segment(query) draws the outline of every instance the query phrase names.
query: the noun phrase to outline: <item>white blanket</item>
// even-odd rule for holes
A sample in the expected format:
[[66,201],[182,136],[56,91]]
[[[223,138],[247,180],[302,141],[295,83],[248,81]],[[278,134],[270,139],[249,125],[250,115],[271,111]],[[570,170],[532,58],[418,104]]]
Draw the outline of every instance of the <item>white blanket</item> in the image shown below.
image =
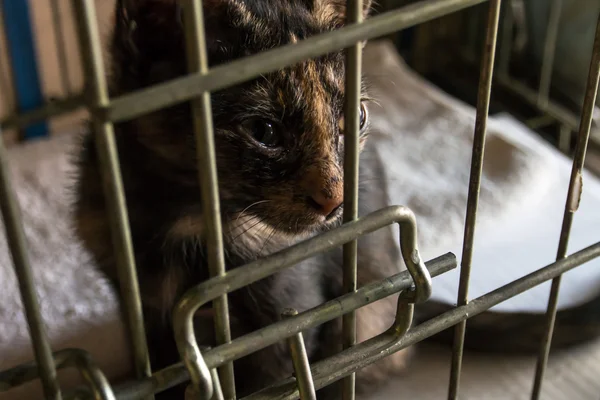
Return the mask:
[[[395,55],[389,44],[374,43],[367,46],[364,58],[365,70],[380,105],[371,107],[373,132],[370,144],[386,166],[386,177],[361,177],[361,179],[387,179],[390,187],[390,203],[407,205],[416,212],[422,256],[429,259],[449,250],[460,256],[473,132],[474,110],[445,95],[409,71]],[[130,370],[129,354],[115,294],[94,267],[70,231],[69,194],[66,188],[70,181],[69,150],[72,137],[62,136],[54,139],[28,143],[12,150],[9,159],[14,184],[22,210],[31,261],[42,312],[53,348],[80,347],[90,351],[110,379],[120,378]],[[507,118],[490,121],[482,186],[471,295],[477,295],[552,261],[556,248],[570,165],[568,161],[526,129]],[[33,358],[25,320],[3,230],[0,234],[0,371]],[[600,220],[600,184],[595,178],[585,175],[584,197],[574,225],[573,249],[578,249],[599,239],[597,233]],[[456,299],[457,276],[455,272],[434,279],[434,297],[452,302]],[[37,382],[2,394],[2,400],[25,400],[39,396],[41,388]],[[432,382],[445,386],[446,378],[437,377],[424,386],[418,397],[424,399],[439,390]],[[533,307],[540,308],[546,304],[547,288],[527,296]],[[592,265],[582,273],[572,275],[580,281],[598,281],[600,274],[592,274]],[[61,374],[67,387],[73,382],[74,374]],[[567,295],[565,301],[579,302],[584,298]],[[567,279],[563,289],[579,286]],[[463,382],[463,388],[468,391],[469,384]]]

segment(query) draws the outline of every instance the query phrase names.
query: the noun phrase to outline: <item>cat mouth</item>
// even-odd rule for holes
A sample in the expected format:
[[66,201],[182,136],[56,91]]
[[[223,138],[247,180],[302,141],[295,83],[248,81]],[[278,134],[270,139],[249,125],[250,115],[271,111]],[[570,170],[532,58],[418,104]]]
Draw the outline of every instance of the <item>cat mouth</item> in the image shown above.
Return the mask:
[[343,203],[336,207],[326,216],[325,217],[325,221],[328,222],[334,222],[342,217],[343,213]]
[[341,222],[343,214],[343,204],[340,204],[332,210],[329,214],[325,215],[321,213],[310,212],[314,222],[311,224],[307,224],[306,229],[314,231],[321,231],[329,229],[332,227],[336,226]]

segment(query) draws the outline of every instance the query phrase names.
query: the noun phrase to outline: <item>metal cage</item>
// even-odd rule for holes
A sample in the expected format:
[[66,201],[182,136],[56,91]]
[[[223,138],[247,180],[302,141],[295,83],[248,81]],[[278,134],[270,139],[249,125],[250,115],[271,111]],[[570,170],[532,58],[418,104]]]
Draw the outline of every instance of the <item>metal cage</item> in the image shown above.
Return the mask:
[[[468,294],[486,131],[502,0],[424,0],[385,12],[362,22],[362,0],[348,0],[348,25],[338,30],[210,69],[207,65],[201,0],[187,0],[185,18],[188,48],[189,75],[117,98],[109,98],[93,0],[73,0],[85,77],[86,95],[75,95],[29,112],[14,115],[2,121],[1,129],[22,128],[83,107],[90,113],[98,143],[102,172],[107,183],[105,193],[112,210],[111,220],[121,274],[122,288],[130,330],[137,380],[124,386],[112,387],[87,353],[76,349],[52,352],[46,337],[31,274],[19,207],[10,183],[5,147],[0,136],[0,204],[35,353],[35,361],[0,373],[0,392],[40,377],[46,399],[141,399],[179,383],[190,381],[189,392],[202,399],[235,399],[232,361],[284,339],[289,341],[296,374],[263,392],[254,393],[249,398],[312,399],[314,390],[343,379],[343,399],[354,399],[354,371],[455,325],[455,335],[448,398],[458,398],[465,330],[467,319],[548,280],[553,280],[547,311],[547,328],[541,343],[532,398],[538,400],[550,348],[562,273],[600,256],[600,242],[567,256],[570,230],[582,188],[582,173],[600,74],[600,19],[597,27],[582,111],[578,124],[578,135],[559,244],[555,262],[469,302]],[[487,18],[479,78],[475,127],[457,307],[411,329],[413,305],[428,300],[431,290],[431,278],[456,267],[456,258],[450,253],[425,263],[420,258],[416,241],[416,221],[411,211],[404,206],[392,206],[357,219],[358,179],[358,110],[361,67],[361,41],[387,35],[481,3],[487,4]],[[346,138],[344,180],[344,224],[340,227],[235,270],[225,272],[220,222],[210,97],[210,93],[306,59],[347,48],[346,81]],[[112,123],[131,119],[148,112],[187,101],[192,102],[198,153],[202,201],[207,222],[210,279],[192,289],[181,298],[174,312],[174,326],[181,362],[160,371],[150,371],[127,214]],[[282,321],[231,341],[227,308],[227,294],[325,250],[344,245],[344,284],[347,294],[334,301],[298,314],[291,309]],[[385,280],[357,288],[356,238],[392,223],[398,224],[401,232],[401,248],[408,270]],[[354,310],[401,291],[394,327],[375,338],[356,344]],[[339,317],[343,318],[343,351],[311,366],[307,362],[301,331]],[[201,350],[195,340],[192,322],[193,312],[209,300],[215,305],[218,347]],[[75,365],[89,384],[64,394],[58,384],[56,370]]]

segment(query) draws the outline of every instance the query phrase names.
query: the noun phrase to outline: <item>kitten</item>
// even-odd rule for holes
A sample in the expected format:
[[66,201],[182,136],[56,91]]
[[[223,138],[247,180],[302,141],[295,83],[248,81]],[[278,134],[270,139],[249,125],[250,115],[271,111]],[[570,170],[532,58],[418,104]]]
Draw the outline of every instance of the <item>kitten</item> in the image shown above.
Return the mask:
[[[343,209],[343,156],[344,52],[338,51],[212,94],[212,102],[226,265],[230,270],[340,224]],[[190,107],[187,102],[115,126],[153,372],[180,360],[172,335],[171,312],[179,297],[191,287],[208,278],[195,146]],[[209,64],[213,66],[339,28],[345,24],[345,0],[204,0],[204,8]],[[111,46],[111,96],[116,96],[181,76],[187,72],[181,9],[175,0],[118,0]],[[341,251],[334,250],[230,294],[231,329],[234,339],[279,320],[281,311],[288,306],[304,311],[342,294]],[[77,232],[102,270],[117,284],[117,275],[93,134],[87,135],[81,152],[76,206]],[[286,344],[282,342],[234,362],[238,397],[244,396],[291,375],[293,371]],[[361,239],[359,285],[391,275],[402,264],[389,227]],[[393,321],[395,298],[388,298],[358,312],[358,337],[361,341],[385,330]],[[311,362],[326,356],[340,340],[339,320],[303,333]],[[401,352],[358,374],[359,383],[374,383],[403,368],[407,352]],[[196,321],[199,345],[214,345],[212,321],[209,308]],[[386,194],[382,192],[362,202],[361,214],[385,206]],[[365,101],[360,105],[361,147],[365,145],[367,134],[367,113]],[[183,398],[182,385],[163,393],[161,398]],[[387,243],[389,251],[374,251]],[[370,174],[377,173],[378,166],[371,166]],[[362,187],[363,194],[376,188]]]

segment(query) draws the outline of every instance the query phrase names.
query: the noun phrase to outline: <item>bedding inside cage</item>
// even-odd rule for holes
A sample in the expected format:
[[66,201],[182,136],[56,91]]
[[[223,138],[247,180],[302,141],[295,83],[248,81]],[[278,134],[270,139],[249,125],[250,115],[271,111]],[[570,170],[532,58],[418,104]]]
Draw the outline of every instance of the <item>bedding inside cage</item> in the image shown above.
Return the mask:
[[[389,188],[390,204],[407,204],[417,215],[421,252],[426,260],[450,251],[460,256],[473,132],[474,110],[439,91],[411,72],[398,58],[392,46],[385,42],[373,42],[366,47],[364,56],[365,72],[379,105],[371,105],[372,134],[362,162],[367,172],[361,179],[383,179]],[[66,347],[80,347],[88,350],[111,380],[124,376],[131,368],[124,327],[119,318],[116,295],[96,270],[69,230],[70,196],[67,187],[71,180],[72,169],[68,163],[74,139],[72,135],[63,135],[50,140],[28,143],[13,149],[9,160],[23,215],[32,265],[43,314],[54,350]],[[570,168],[570,162],[508,116],[490,120],[475,248],[471,295],[476,296],[551,262],[556,250]],[[0,371],[32,359],[29,337],[3,232],[0,242]],[[492,361],[467,355],[461,387],[463,399],[506,398],[506,388],[497,384],[499,377],[507,380],[532,369],[532,359],[508,359],[496,358]],[[406,398],[430,399],[444,396],[447,385],[448,357],[441,351],[437,353],[426,352],[418,358],[416,370],[398,382]],[[600,180],[586,174],[584,178],[584,193],[573,229],[571,248],[576,251],[596,241],[600,217]],[[583,301],[600,290],[600,276],[597,260],[566,275],[561,294],[561,307]],[[541,310],[546,306],[548,285],[544,285],[501,305],[500,309]],[[454,303],[456,296],[458,270],[434,279],[434,299]],[[39,383],[33,383],[3,394],[2,399],[29,399],[39,397]],[[585,363],[600,353],[600,344],[590,344],[587,351],[565,355],[564,359]],[[562,380],[577,380],[579,393],[593,387],[587,376],[576,370],[571,377],[563,371]],[[387,165],[384,177],[368,176],[368,163],[375,157]],[[545,398],[558,399],[553,374],[557,373],[556,365],[551,362]],[[487,388],[498,387],[499,391],[480,396],[487,381]],[[528,385],[531,378],[526,374],[525,378],[516,379],[517,384]],[[384,397],[385,389],[378,398],[399,398],[397,388],[392,396]]]

